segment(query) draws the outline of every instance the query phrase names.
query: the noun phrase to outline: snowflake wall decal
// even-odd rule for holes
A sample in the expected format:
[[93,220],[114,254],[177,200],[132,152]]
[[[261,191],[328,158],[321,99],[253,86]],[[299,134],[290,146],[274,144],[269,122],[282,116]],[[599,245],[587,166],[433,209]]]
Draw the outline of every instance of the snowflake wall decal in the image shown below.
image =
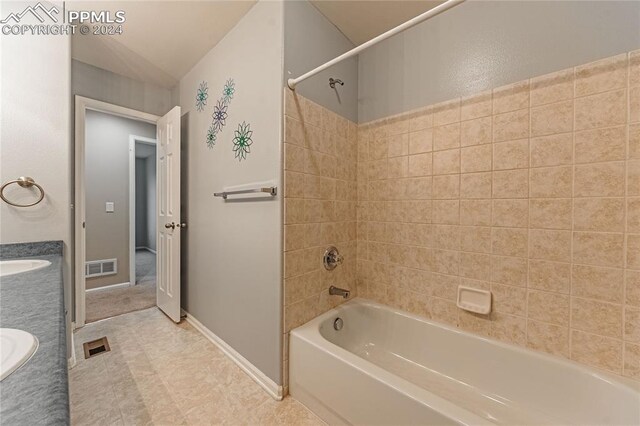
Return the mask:
[[223,127],[224,127],[226,123],[226,119],[228,115],[227,111],[228,107],[226,103],[221,99],[216,103],[218,104],[214,107],[214,111],[212,115],[213,120],[212,125],[217,131],[221,131]]
[[250,124],[243,121],[238,127],[235,131],[235,136],[233,140],[234,145],[233,150],[235,153],[235,157],[240,161],[246,159],[246,155],[251,152],[250,148],[253,142],[252,137],[253,132],[250,128]]
[[209,149],[213,148],[216,142],[217,138],[217,131],[214,127],[212,123],[208,129],[206,137],[206,143]]
[[228,79],[223,89],[223,97],[225,104],[228,104],[233,97],[233,96],[235,92],[235,83],[233,79]]
[[197,111],[202,112],[207,103],[208,95],[208,88],[207,84],[204,80],[203,82],[201,82],[197,90],[196,99],[196,105]]

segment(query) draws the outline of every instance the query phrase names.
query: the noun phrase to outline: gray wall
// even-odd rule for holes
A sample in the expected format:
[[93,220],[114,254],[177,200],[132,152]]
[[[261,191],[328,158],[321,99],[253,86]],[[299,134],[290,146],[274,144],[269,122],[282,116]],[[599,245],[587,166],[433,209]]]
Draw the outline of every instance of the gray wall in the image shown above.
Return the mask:
[[503,1],[469,1],[363,52],[359,58],[359,122],[364,122],[461,96],[477,93],[481,91],[632,50],[640,48],[640,2],[571,1]]
[[132,79],[76,60],[72,60],[72,94],[78,95],[157,115],[165,115],[176,103],[172,102],[171,90],[152,84]]
[[[118,258],[118,274],[87,279],[86,285],[88,289],[129,281],[129,134],[155,138],[155,125],[89,110],[86,115],[86,151],[85,155],[86,167],[85,185],[86,197],[86,261]],[[116,210],[112,213],[105,213],[105,205],[106,201],[114,201]]]
[[157,221],[156,206],[156,182],[157,178],[156,173],[156,154],[146,158],[146,182],[147,186],[146,195],[147,198],[146,203],[147,208],[146,212],[147,218],[146,222],[147,232],[147,242],[146,247],[156,251],[156,225]]
[[[291,77],[295,78],[355,47],[343,34],[314,7],[308,1],[286,1],[285,6],[285,33],[284,44],[285,54],[284,81]],[[354,57],[339,64],[299,84],[295,89],[298,93],[331,110],[353,121],[357,121],[358,59]],[[328,84],[329,77],[338,78],[345,82],[345,86],[336,86],[335,90],[330,88]]]

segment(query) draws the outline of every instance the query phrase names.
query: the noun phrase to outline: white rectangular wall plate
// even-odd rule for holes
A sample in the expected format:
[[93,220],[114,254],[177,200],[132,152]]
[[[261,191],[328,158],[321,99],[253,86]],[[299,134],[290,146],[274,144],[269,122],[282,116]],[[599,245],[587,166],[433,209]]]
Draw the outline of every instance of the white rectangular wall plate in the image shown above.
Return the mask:
[[460,308],[472,312],[485,315],[491,313],[491,306],[492,296],[490,291],[482,290],[464,286],[458,286],[457,305]]
[[105,205],[105,211],[108,213],[113,213],[114,211],[114,202],[106,202]]

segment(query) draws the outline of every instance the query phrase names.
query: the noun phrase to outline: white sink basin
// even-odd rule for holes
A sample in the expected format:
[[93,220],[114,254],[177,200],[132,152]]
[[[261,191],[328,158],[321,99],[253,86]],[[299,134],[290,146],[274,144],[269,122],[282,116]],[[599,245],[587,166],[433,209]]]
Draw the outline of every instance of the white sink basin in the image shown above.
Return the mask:
[[21,273],[35,270],[43,268],[51,265],[51,262],[45,260],[31,259],[24,259],[22,260],[10,260],[0,261],[0,277]]
[[38,347],[38,340],[31,334],[21,330],[5,328],[0,328],[0,381],[7,377],[21,366],[27,362],[36,351]]

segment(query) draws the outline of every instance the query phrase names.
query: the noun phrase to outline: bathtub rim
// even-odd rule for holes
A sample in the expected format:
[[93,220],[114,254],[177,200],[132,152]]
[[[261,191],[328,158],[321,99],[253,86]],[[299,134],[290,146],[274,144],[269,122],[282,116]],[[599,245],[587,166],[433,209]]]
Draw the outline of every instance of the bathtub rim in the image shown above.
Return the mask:
[[[384,373],[392,375],[419,389],[420,387],[362,358],[326,339],[320,332],[320,325],[326,320],[338,314],[342,310],[355,305],[362,305],[389,311],[395,314],[455,333],[463,336],[475,339],[509,350],[514,350],[518,353],[533,357],[540,360],[556,362],[567,368],[605,382],[620,390],[637,392],[640,399],[640,383],[632,379],[562,357],[542,352],[532,349],[500,341],[469,332],[447,324],[439,322],[367,299],[356,297],[335,307],[304,324],[290,331],[291,334],[304,340],[318,348],[324,350],[330,349],[338,351],[339,358],[346,361],[352,366],[368,374],[364,369],[357,365],[355,361],[365,362],[367,366]],[[315,336],[319,336],[322,340],[318,342]]]

